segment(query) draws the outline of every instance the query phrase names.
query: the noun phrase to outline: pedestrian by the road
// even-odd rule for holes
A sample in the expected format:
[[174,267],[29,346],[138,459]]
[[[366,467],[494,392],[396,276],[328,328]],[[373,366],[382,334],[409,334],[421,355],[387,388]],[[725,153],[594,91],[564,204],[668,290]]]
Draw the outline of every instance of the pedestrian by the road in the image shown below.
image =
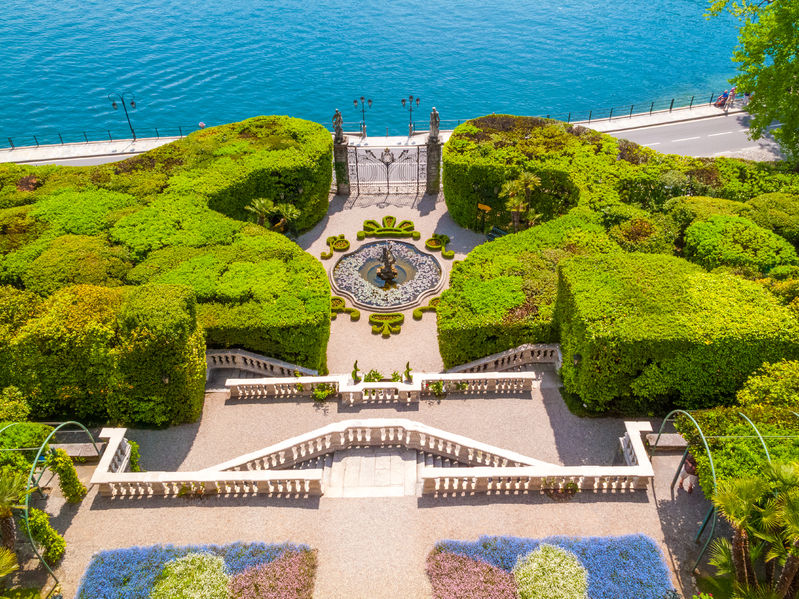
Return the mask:
[[689,494],[692,493],[694,487],[698,482],[698,477],[696,474],[696,462],[693,456],[689,453],[685,461],[681,470],[678,487],[681,489],[685,488]]

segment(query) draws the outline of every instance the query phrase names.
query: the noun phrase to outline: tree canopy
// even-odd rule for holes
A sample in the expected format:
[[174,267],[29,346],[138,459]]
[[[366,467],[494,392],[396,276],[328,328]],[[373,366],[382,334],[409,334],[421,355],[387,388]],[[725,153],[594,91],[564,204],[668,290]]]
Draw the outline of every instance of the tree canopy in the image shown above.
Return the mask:
[[733,62],[737,63],[738,73],[732,81],[740,92],[750,92],[752,96],[746,108],[751,116],[750,129],[753,139],[758,139],[768,132],[771,125],[777,125],[771,132],[789,159],[799,159],[799,26],[799,0],[777,0],[754,2],[747,0],[713,0],[709,11],[709,15],[717,15],[726,10],[739,17],[743,22],[739,35],[739,42],[733,53]]

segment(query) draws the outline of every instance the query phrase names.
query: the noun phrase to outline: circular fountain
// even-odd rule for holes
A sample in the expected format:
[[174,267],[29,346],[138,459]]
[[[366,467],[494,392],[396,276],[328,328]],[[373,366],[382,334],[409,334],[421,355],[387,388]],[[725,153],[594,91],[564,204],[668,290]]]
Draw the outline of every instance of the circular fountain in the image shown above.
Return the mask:
[[422,299],[439,291],[443,283],[442,268],[435,257],[419,250],[412,244],[391,240],[366,243],[355,251],[341,257],[331,272],[331,281],[335,292],[346,297],[356,306],[378,312],[387,312],[405,309],[418,304]]

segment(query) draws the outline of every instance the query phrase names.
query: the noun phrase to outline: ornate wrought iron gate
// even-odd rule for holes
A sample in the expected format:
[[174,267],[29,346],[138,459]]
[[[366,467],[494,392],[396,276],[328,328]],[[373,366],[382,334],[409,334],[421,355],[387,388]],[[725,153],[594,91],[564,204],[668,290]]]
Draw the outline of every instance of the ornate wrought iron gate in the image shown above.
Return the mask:
[[427,175],[427,145],[408,147],[390,147],[382,149],[348,146],[348,161],[350,190],[354,195],[369,194],[424,193]]

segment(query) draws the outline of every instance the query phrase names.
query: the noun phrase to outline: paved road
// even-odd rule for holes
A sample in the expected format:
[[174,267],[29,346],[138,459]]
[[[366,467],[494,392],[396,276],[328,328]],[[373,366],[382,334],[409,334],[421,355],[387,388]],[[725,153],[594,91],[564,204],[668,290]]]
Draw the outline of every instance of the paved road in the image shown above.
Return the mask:
[[706,156],[711,157],[722,153],[746,150],[764,150],[773,154],[775,158],[780,156],[778,146],[771,137],[765,137],[755,141],[748,138],[749,115],[738,113],[686,122],[678,122],[623,131],[609,132],[613,136],[636,142],[661,152],[692,156]]

